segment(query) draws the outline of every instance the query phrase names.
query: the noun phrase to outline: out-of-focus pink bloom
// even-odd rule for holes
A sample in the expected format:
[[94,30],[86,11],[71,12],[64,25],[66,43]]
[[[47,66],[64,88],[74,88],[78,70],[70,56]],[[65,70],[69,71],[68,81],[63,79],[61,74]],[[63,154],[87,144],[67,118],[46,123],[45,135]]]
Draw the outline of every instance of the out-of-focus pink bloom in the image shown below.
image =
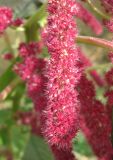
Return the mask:
[[13,15],[12,16],[13,12],[12,14],[12,9],[8,7],[0,7],[0,33],[3,33],[6,28],[11,24]]
[[42,112],[46,105],[45,88],[46,85],[45,84],[47,81],[47,77],[46,79],[43,73],[45,68],[46,62],[46,60],[44,59],[39,58],[38,55],[40,54],[42,45],[39,45],[43,43],[33,42],[32,42],[28,44],[22,42],[19,48],[19,55],[22,59],[22,61],[18,64],[16,64],[15,68],[14,68],[16,72],[26,83],[27,93],[29,97],[30,98],[32,99],[34,106],[34,110],[27,113],[23,113],[19,114],[19,118],[21,122],[22,123],[31,126],[31,132],[32,132],[37,135],[41,135],[42,137],[41,129],[42,123],[43,125],[44,120]]
[[36,135],[38,135],[42,136],[40,122],[40,114],[34,110],[32,111],[25,112],[19,111],[17,112],[16,115],[15,119],[17,120],[17,123],[19,123],[30,126],[32,128],[30,128],[32,133]]
[[12,60],[14,57],[12,53],[5,53],[3,56],[4,59],[7,60]]
[[107,28],[110,32],[113,32],[113,18],[109,19],[111,20],[103,20],[103,23]]
[[34,71],[38,66],[38,59],[34,57],[30,56],[31,57],[27,57],[22,63],[16,64],[15,68],[14,69],[16,72],[17,73],[20,75],[23,80],[27,80],[30,79],[30,78],[34,72]]
[[37,42],[39,43],[35,42],[30,42],[29,44],[25,43],[21,43],[19,47],[19,53],[21,57],[25,58],[31,55],[34,56],[35,56],[35,55],[40,53],[42,48],[42,42]]
[[17,27],[21,26],[21,24],[22,26],[24,22],[23,19],[19,18],[18,18],[14,20],[13,20],[11,25]]
[[93,31],[94,32],[98,35],[102,33],[103,29],[102,25],[101,24],[94,15],[85,8],[83,7],[81,3],[77,2],[75,4],[75,15],[88,25]]

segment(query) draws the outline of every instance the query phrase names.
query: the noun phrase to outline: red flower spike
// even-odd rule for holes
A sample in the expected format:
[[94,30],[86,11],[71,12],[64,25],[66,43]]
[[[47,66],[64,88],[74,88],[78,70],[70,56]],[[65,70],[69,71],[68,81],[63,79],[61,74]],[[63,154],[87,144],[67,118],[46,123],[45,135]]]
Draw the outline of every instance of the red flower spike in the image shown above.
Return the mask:
[[5,7],[0,7],[0,33],[3,33],[6,28],[11,24],[13,15],[12,16],[13,13],[11,12],[13,12],[11,8]]
[[44,135],[50,145],[57,145],[62,148],[70,148],[72,139],[76,134],[78,130],[78,118],[79,106],[77,100],[77,92],[73,91],[80,78],[80,73],[78,65],[79,58],[78,57],[78,53],[77,49],[75,45],[75,40],[77,33],[76,25],[73,16],[75,13],[75,1],[73,0],[49,0],[48,7],[49,16],[48,19],[48,26],[43,35],[46,44],[51,57],[47,65],[47,75],[48,79],[47,88],[46,94],[47,92],[47,107],[45,111],[46,121],[46,122],[43,128],[44,132]]
[[108,160],[112,160],[113,152],[110,136],[111,136],[111,129],[112,131],[111,121],[109,118],[104,105],[99,101],[98,102],[95,98],[95,91],[92,82],[87,79],[87,78],[83,76],[81,79],[79,87],[79,97],[81,106],[80,117],[80,126],[85,135],[93,150],[99,159],[99,160],[104,159]]

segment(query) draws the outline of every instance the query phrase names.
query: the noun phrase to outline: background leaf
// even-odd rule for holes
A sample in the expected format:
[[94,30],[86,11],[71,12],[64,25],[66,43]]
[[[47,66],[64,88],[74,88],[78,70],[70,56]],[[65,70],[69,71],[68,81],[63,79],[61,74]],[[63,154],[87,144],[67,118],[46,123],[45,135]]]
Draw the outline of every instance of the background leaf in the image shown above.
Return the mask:
[[33,135],[32,135],[26,148],[25,153],[22,160],[53,160],[53,157],[47,145],[41,137],[37,137]]
[[0,5],[3,6],[8,6],[14,9],[15,15],[15,17],[19,17],[17,16],[22,17],[26,17],[32,15],[34,12],[35,14],[35,12],[40,4],[40,1],[38,0],[0,0]]
[[2,92],[4,88],[8,86],[11,81],[17,76],[13,70],[12,69],[13,66],[16,60],[15,58],[15,60],[8,68],[1,76],[0,79],[0,92]]

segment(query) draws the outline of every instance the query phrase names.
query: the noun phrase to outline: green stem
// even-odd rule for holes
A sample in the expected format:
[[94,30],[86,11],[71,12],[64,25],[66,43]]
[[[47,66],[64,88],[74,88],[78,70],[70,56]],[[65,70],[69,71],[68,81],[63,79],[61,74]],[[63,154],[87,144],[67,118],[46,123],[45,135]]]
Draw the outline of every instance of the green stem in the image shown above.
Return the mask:
[[104,13],[100,10],[93,4],[91,0],[86,0],[87,2],[94,11],[100,16],[105,19],[109,20],[111,17],[108,15]]
[[86,72],[89,72],[95,70],[103,69],[107,69],[111,67],[113,67],[113,64],[112,63],[108,63],[106,64],[102,64],[89,67],[86,69]]
[[38,32],[37,34],[38,27],[38,23],[36,23],[42,19],[42,17],[43,17],[47,15],[46,8],[47,4],[43,4],[40,8],[41,9],[37,9],[39,10],[31,17],[30,16],[30,20],[29,18],[28,20],[24,26],[25,30],[26,40],[27,42],[32,41],[37,41],[38,39]]
[[100,47],[109,49],[109,50],[113,51],[113,43],[110,41],[103,39],[94,37],[84,36],[77,36],[76,40],[78,44],[79,43],[83,43],[92,45]]

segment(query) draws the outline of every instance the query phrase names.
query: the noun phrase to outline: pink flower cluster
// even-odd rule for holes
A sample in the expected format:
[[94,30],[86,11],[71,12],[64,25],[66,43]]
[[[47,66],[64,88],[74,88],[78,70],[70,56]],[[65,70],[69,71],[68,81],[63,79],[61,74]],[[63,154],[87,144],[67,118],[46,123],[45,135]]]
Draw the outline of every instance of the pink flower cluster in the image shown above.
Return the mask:
[[11,24],[13,16],[12,9],[7,7],[0,7],[0,33],[3,33],[6,28]]
[[46,103],[46,99],[44,95],[44,91],[46,79],[43,74],[43,70],[44,70],[46,64],[46,60],[39,58],[38,57],[41,51],[41,43],[39,42],[30,42],[29,44],[23,43],[20,44],[19,49],[19,54],[23,61],[18,64],[16,64],[15,68],[14,68],[17,74],[19,74],[21,78],[25,81],[26,81],[27,91],[28,95],[32,100],[34,104],[34,108],[32,112],[25,113],[21,113],[21,111],[19,114],[21,118],[21,120],[24,124],[28,124],[31,126],[33,133],[37,134],[41,134],[41,129],[40,124],[42,120],[41,117],[43,108],[45,107]]
[[6,27],[13,26],[17,27],[23,24],[23,20],[20,18],[18,18],[14,20],[13,17],[13,10],[11,8],[7,7],[3,7],[5,6],[1,7],[0,8],[0,34],[1,34],[8,28]]

